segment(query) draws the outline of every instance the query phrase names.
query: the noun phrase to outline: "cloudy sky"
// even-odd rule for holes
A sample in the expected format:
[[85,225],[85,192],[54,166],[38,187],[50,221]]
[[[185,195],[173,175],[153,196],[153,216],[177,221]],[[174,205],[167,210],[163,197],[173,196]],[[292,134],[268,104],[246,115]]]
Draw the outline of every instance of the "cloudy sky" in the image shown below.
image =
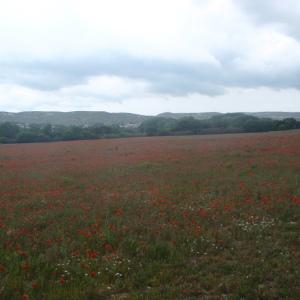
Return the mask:
[[74,110],[103,110],[113,112],[129,112],[147,114],[155,114],[166,111],[179,112],[193,112],[216,111],[224,112],[243,111],[300,111],[300,0],[108,0],[0,0],[0,111],[51,110],[69,111]]

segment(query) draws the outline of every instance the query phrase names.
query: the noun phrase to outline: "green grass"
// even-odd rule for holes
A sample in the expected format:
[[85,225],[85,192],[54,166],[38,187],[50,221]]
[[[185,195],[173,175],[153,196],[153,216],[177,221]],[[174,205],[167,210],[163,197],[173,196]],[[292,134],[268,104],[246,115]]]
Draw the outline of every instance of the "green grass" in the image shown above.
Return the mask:
[[[0,183],[1,193],[0,208],[0,299],[209,299],[300,299],[300,237],[300,191],[299,180],[300,150],[300,134],[278,135],[229,136],[225,138],[174,138],[142,139],[139,145],[137,140],[125,140],[119,144],[118,152],[133,152],[132,157],[118,162],[120,154],[103,151],[112,162],[100,166],[92,154],[99,149],[99,144],[94,142],[86,153],[80,151],[85,144],[75,144],[71,153],[81,165],[64,160],[66,143],[53,146],[59,162],[44,160],[46,165],[31,164],[23,169],[21,162],[16,167],[0,171],[3,179]],[[0,149],[0,157],[9,157],[3,162],[18,161],[18,153]],[[37,159],[51,157],[51,149],[45,155],[43,148]],[[149,156],[139,156],[139,148],[148,150]],[[114,147],[115,141],[107,141],[107,147]],[[28,151],[33,149],[41,145],[28,145]],[[155,142],[163,144],[159,149],[155,149]]]

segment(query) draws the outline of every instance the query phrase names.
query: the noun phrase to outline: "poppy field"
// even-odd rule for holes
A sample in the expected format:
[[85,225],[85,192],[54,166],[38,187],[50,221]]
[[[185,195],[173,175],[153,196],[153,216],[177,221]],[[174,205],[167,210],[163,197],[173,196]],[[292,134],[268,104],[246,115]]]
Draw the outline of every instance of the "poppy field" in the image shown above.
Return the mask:
[[157,137],[8,145],[0,145],[0,299],[165,299],[300,299],[300,131],[289,132],[175,137]]

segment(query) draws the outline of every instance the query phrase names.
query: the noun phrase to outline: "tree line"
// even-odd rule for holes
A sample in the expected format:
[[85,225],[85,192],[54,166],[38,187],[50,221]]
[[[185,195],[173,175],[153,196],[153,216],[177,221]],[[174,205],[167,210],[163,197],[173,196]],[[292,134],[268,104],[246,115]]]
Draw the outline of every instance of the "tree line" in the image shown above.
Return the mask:
[[21,143],[40,142],[61,141],[108,138],[138,136],[182,135],[202,134],[233,133],[278,131],[283,130],[300,129],[300,122],[295,119],[291,118],[280,120],[261,118],[240,113],[231,113],[229,114],[218,115],[205,120],[201,120],[190,117],[178,119],[159,117],[154,117],[145,121],[135,128],[126,128],[118,125],[108,126],[101,124],[90,126],[62,126],[47,124],[33,124],[27,125],[8,122],[0,123],[0,143]]
[[281,120],[275,120],[267,118],[261,118],[241,113],[229,113],[226,114],[214,116],[209,119],[203,120],[196,119],[192,117],[188,117],[176,120],[176,119],[161,118],[157,117],[147,120],[140,125],[140,131],[147,135],[158,135],[181,134],[205,134],[228,133],[257,132],[278,131],[283,130],[300,129],[300,122],[292,118],[288,118]]

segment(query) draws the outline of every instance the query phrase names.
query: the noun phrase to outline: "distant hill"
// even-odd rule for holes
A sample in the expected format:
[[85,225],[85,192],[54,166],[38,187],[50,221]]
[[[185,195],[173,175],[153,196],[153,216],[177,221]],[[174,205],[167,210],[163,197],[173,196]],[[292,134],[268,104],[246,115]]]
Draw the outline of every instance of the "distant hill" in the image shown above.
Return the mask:
[[[0,112],[0,123],[7,122],[12,122],[22,124],[41,124],[64,125],[69,126],[73,125],[82,126],[91,126],[96,124],[113,125],[119,125],[123,127],[137,127],[144,121],[152,117],[148,116],[128,113],[110,113],[102,111],[85,111],[63,112],[52,112],[31,111],[27,112],[14,113],[8,112]],[[193,113],[176,113],[165,112],[156,116],[165,118],[180,119],[186,117],[193,117],[200,120],[205,120],[217,115],[223,115],[217,112]],[[300,112],[258,112],[256,113],[245,113],[261,118],[268,118],[281,120],[287,118],[294,118],[300,121]]]
[[[261,118],[267,118],[281,120],[287,118],[294,118],[298,120],[300,120],[300,112],[254,112],[256,113],[250,112],[240,112],[249,115],[255,116]],[[193,118],[202,120],[211,118],[212,116],[221,115],[223,114],[216,112],[195,113],[173,113],[167,112],[157,115],[160,117],[179,119],[185,117],[193,117]]]
[[86,111],[64,112],[49,112],[34,111],[30,112],[11,113],[7,112],[0,112],[0,122],[11,122],[25,124],[43,124],[62,125],[71,126],[69,125],[86,126],[91,126],[97,124],[111,125],[132,126],[141,124],[145,120],[150,117],[146,116],[128,113],[110,113],[102,111]]
[[221,113],[215,112],[196,113],[174,113],[166,112],[158,115],[156,116],[158,117],[171,118],[176,119],[180,119],[186,117],[194,117],[192,118],[203,120],[211,118],[212,116],[221,115]]
[[293,118],[299,120],[300,120],[300,112],[259,112],[255,113],[245,113],[247,114],[255,116],[261,118],[267,118],[281,120],[288,118]]

